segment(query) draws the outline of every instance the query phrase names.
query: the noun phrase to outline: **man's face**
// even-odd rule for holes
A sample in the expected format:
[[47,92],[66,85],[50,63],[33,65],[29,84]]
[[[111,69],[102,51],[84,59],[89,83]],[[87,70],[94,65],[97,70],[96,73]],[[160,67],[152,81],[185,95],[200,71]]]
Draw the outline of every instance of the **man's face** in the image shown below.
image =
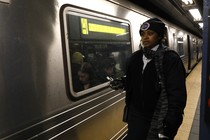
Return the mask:
[[159,37],[158,34],[152,30],[144,30],[146,31],[142,31],[141,34],[141,40],[144,47],[148,48],[152,48],[156,45],[157,45],[160,39],[160,35]]

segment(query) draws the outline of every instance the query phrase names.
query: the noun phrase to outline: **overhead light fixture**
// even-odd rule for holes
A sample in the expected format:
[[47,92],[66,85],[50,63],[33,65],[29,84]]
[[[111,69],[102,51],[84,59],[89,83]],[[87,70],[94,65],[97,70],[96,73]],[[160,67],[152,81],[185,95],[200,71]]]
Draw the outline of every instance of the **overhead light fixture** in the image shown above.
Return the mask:
[[192,0],[182,0],[182,2],[186,5],[193,5],[194,3],[194,1]]
[[196,8],[192,9],[189,10],[189,11],[192,16],[193,16],[195,22],[196,21],[201,21],[202,19],[201,15],[198,9]]

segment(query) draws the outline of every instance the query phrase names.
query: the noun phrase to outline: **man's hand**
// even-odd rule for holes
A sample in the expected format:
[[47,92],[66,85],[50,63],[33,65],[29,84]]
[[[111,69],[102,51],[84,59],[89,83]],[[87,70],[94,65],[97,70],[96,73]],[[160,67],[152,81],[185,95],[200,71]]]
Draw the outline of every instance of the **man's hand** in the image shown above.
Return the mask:
[[122,91],[125,87],[125,77],[126,79],[125,75],[124,77],[114,79],[110,77],[107,77],[107,78],[110,82],[110,87],[115,90],[122,89]]

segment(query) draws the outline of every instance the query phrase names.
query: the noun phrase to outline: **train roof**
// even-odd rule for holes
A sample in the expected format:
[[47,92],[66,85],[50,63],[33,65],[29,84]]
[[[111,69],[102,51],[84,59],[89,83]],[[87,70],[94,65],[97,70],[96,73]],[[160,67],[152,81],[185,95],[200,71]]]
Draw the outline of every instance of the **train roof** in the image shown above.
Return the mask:
[[[168,0],[170,1],[160,0],[149,0],[145,1],[141,0],[128,0],[131,2],[163,18],[168,20],[170,22],[175,24],[200,37],[202,37],[202,30],[198,24],[199,23],[195,22],[193,18],[185,7],[183,7],[181,0],[180,1]],[[202,15],[203,12],[203,1],[199,0],[194,0],[195,4],[194,6],[199,10]],[[172,9],[173,7],[173,11]]]

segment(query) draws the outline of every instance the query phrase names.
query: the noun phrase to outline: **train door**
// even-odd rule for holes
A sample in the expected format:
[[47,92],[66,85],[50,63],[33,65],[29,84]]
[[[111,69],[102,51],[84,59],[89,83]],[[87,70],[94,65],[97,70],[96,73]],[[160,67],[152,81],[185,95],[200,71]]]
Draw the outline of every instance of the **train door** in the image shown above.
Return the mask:
[[187,48],[186,38],[187,38],[185,33],[183,31],[179,30],[177,30],[177,33],[175,37],[176,38],[175,40],[176,46],[175,50],[179,55],[182,60],[183,63],[186,71],[187,73],[189,72],[188,69],[188,60],[189,60],[188,56],[188,52],[186,48]]
[[191,66],[191,52],[190,47],[191,49],[190,45],[191,47],[190,37],[191,36],[187,35],[187,41],[188,55],[188,70],[190,70]]
[[197,56],[198,50],[197,52],[198,47],[197,49],[198,45],[197,38],[196,37],[192,37],[192,41],[191,39],[192,45],[190,46],[191,48],[190,47],[191,59],[191,64],[190,69],[192,69],[197,63]]
[[171,41],[169,41],[173,43],[172,44],[171,48],[172,50],[176,50],[177,46],[177,42],[176,44],[177,40],[177,38],[175,33],[173,33],[173,37]]

